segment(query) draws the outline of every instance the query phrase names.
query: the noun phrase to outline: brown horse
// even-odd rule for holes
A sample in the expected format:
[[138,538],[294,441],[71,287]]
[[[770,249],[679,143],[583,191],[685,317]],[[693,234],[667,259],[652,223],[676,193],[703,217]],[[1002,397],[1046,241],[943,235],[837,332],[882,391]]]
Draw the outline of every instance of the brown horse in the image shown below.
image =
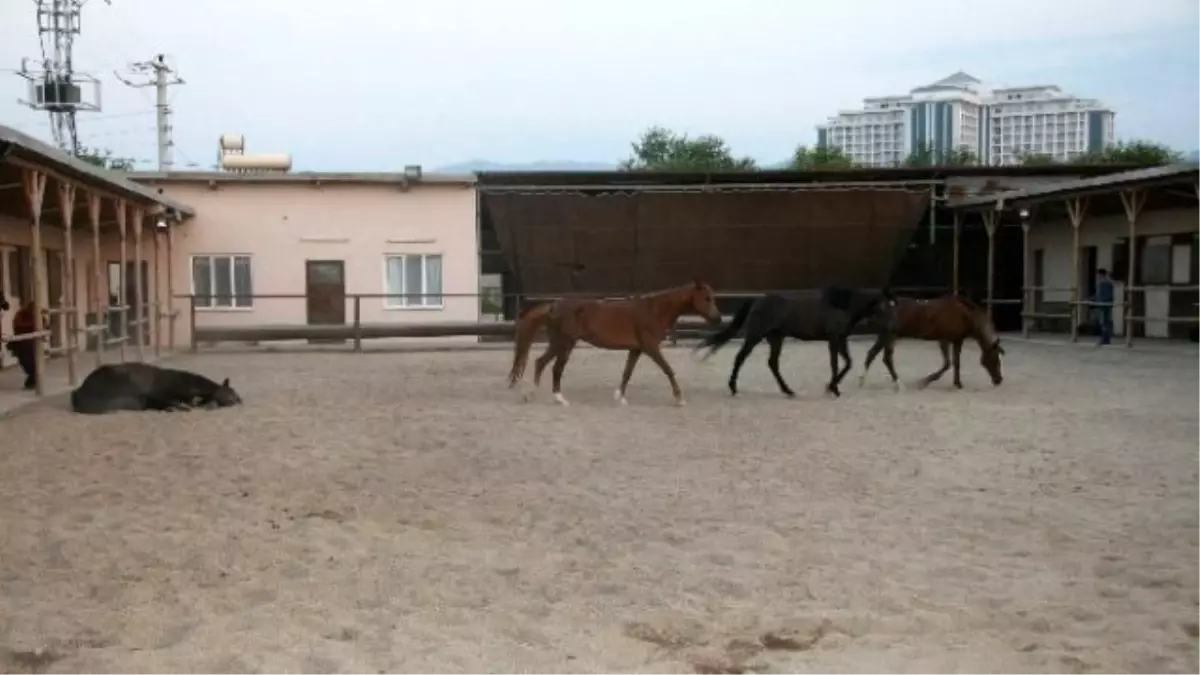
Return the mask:
[[536,390],[546,366],[554,359],[552,374],[554,399],[563,406],[569,405],[561,392],[561,378],[572,351],[579,340],[607,350],[627,350],[628,354],[620,385],[613,396],[617,402],[626,404],[625,392],[637,361],[643,353],[656,363],[668,378],[677,405],[684,405],[683,394],[672,369],[662,354],[660,345],[682,314],[696,313],[712,324],[721,324],[721,315],[715,304],[713,290],[707,283],[698,280],[691,284],[630,298],[607,300],[564,298],[532,307],[523,312],[517,323],[513,365],[509,375],[511,389],[522,379],[533,339],[544,325],[548,333],[549,345],[545,353],[536,360],[533,382]]
[[951,353],[954,372],[954,387],[961,389],[960,359],[963,342],[968,338],[975,339],[981,351],[980,363],[988,373],[994,385],[999,386],[1003,380],[1000,356],[1005,353],[986,310],[967,299],[952,294],[930,300],[904,298],[897,300],[894,321],[890,329],[882,329],[866,357],[858,385],[863,386],[871,364],[880,351],[884,352],[883,361],[897,390],[900,386],[893,362],[894,341],[898,338],[904,338],[938,342],[943,358],[942,368],[921,379],[920,386],[924,387],[941,378],[951,366]]

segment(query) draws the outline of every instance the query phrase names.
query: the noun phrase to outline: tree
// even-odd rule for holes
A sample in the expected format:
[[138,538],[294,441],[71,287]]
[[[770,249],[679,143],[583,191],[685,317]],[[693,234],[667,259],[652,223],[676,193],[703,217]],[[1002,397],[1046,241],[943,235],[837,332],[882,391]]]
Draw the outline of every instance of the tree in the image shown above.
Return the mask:
[[910,167],[951,166],[970,166],[978,163],[976,156],[969,150],[962,147],[940,152],[934,150],[930,144],[924,144],[914,149],[904,161],[904,165]]
[[663,127],[653,126],[646,130],[637,142],[632,144],[632,156],[621,163],[620,169],[627,171],[658,171],[703,172],[752,171],[757,169],[755,161],[750,157],[736,158],[723,139],[713,135],[704,135],[692,138],[684,134],[677,134]]
[[1053,165],[1058,163],[1057,159],[1052,155],[1043,153],[1017,153],[1017,160],[1021,165],[1030,166],[1042,166]]
[[94,148],[90,149],[81,145],[75,156],[80,160],[101,168],[116,171],[131,171],[135,168],[133,158],[115,157],[111,150]]
[[819,146],[810,150],[805,145],[800,145],[795,150],[788,168],[795,171],[816,170],[841,170],[854,168],[854,162],[844,153],[840,147]]
[[1072,162],[1078,164],[1129,164],[1147,166],[1157,166],[1183,162],[1182,154],[1169,148],[1165,145],[1143,140],[1133,140],[1128,142],[1122,141],[1100,152],[1094,153],[1090,152],[1078,155]]

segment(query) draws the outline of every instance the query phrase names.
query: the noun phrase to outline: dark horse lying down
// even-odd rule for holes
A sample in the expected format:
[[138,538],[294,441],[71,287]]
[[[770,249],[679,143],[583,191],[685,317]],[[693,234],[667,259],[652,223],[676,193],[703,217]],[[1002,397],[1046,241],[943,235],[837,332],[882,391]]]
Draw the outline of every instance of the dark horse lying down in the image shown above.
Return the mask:
[[[838,385],[853,364],[848,349],[848,337],[857,324],[870,317],[877,317],[882,325],[890,325],[894,318],[895,299],[889,290],[867,291],[836,286],[829,286],[819,291],[804,291],[786,294],[768,294],[746,303],[740,308],[729,326],[704,340],[696,349],[710,348],[705,359],[736,336],[744,328],[745,340],[735,359],[728,385],[732,394],[737,395],[737,378],[743,363],[758,343],[765,339],[770,347],[768,365],[782,392],[790,397],[795,395],[779,372],[779,360],[785,338],[828,341],[832,378],[825,389],[835,396],[840,396]],[[839,354],[846,364],[839,370]]]
[[71,407],[76,413],[99,414],[124,410],[133,411],[152,410],[169,411],[190,409],[194,407],[213,408],[240,405],[243,399],[230,387],[228,378],[219,384],[201,375],[187,371],[160,367],[142,363],[105,364],[91,372],[71,395]]

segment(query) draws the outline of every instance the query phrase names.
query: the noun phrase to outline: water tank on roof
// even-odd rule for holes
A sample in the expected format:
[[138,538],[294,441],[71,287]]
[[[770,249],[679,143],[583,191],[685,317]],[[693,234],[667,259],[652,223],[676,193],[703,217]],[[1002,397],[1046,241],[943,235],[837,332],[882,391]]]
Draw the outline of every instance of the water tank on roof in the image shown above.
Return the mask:
[[222,150],[231,151],[243,151],[245,147],[245,140],[243,135],[239,134],[223,134],[220,138],[220,146]]
[[229,171],[246,172],[285,172],[290,170],[292,163],[291,154],[280,153],[278,154],[248,155],[226,155],[221,158],[222,168]]

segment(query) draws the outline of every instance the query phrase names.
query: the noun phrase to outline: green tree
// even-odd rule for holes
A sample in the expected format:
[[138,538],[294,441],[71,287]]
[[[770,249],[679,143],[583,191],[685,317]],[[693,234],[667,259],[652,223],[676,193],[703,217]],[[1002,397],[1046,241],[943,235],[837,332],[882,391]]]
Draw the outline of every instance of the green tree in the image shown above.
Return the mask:
[[1183,162],[1183,155],[1162,144],[1141,140],[1131,141],[1122,141],[1098,153],[1084,153],[1076,157],[1072,162],[1078,164],[1129,164],[1147,166],[1157,166]]
[[704,135],[692,138],[684,134],[677,134],[663,127],[653,126],[646,130],[632,146],[632,155],[620,164],[621,171],[638,171],[720,172],[729,171],[752,171],[757,169],[755,161],[748,157],[737,158],[722,138],[712,135]]
[[936,152],[930,144],[924,144],[914,149],[904,161],[904,165],[910,167],[951,166],[970,166],[978,163],[976,156],[970,150],[963,148],[956,148],[946,151]]
[[110,149],[101,150],[97,148],[87,148],[81,145],[75,156],[85,162],[108,170],[128,172],[134,170],[134,162],[133,158],[116,157]]
[[795,150],[788,166],[790,170],[800,171],[811,170],[840,170],[853,168],[855,163],[838,147],[820,146],[810,149],[803,145],[799,145]]

